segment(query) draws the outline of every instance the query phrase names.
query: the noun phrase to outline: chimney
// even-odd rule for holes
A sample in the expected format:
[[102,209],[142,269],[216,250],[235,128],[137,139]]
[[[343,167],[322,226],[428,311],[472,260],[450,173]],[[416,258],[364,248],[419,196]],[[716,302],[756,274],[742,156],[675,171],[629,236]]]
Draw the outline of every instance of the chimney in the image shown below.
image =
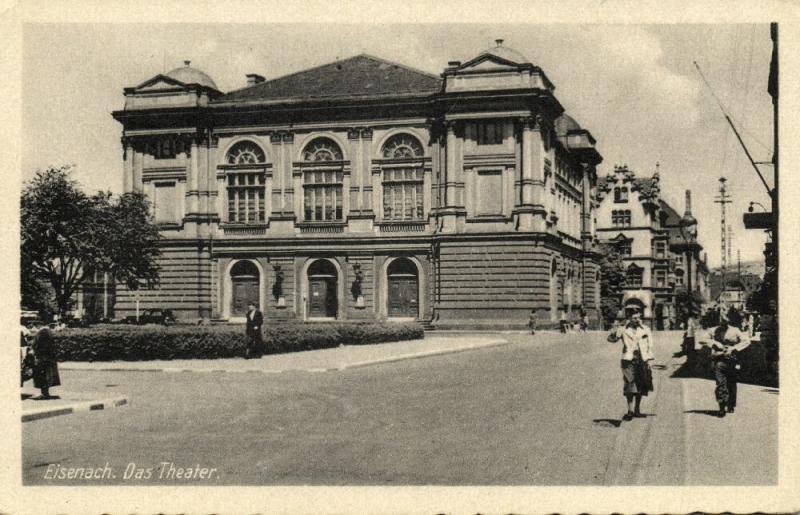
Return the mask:
[[191,61],[189,60],[184,60],[184,65],[185,67],[189,67],[191,63]]
[[496,39],[495,42],[498,47],[502,46],[504,39]]
[[265,79],[263,76],[256,74],[248,74],[246,75],[247,81],[247,85],[250,86],[261,83],[265,81]]
[[690,215],[692,214],[691,205],[691,190],[686,189],[688,190],[685,190],[685,215]]

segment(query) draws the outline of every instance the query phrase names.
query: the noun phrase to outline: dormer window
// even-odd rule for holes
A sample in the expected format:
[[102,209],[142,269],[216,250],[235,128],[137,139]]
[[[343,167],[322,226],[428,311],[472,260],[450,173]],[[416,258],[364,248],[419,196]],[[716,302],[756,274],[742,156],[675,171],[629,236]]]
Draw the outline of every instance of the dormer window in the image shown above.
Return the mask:
[[614,203],[628,203],[628,187],[615,187],[614,190]]

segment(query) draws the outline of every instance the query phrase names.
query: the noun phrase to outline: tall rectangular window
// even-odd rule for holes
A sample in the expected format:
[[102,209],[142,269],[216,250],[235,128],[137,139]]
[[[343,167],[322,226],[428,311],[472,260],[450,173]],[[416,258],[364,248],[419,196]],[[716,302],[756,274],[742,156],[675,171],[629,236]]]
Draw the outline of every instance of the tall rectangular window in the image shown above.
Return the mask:
[[659,288],[663,288],[667,287],[667,270],[655,270],[654,275],[655,282],[655,286]]
[[176,187],[174,182],[169,183],[155,183],[155,198],[153,199],[154,209],[154,217],[156,223],[172,223],[177,221],[176,216]]
[[665,258],[667,257],[666,252],[666,248],[667,246],[665,241],[660,240],[655,242],[655,257],[660,258]]
[[418,167],[383,168],[383,207],[385,220],[421,220],[423,216],[423,169]]
[[342,221],[343,217],[343,174],[341,170],[316,170],[304,172],[304,221],[319,222]]
[[265,223],[265,175],[260,172],[238,172],[227,175],[228,207],[228,222],[248,224]]
[[503,129],[504,125],[503,122],[495,121],[490,121],[488,122],[480,122],[476,124],[476,137],[478,145],[497,145],[503,143]]

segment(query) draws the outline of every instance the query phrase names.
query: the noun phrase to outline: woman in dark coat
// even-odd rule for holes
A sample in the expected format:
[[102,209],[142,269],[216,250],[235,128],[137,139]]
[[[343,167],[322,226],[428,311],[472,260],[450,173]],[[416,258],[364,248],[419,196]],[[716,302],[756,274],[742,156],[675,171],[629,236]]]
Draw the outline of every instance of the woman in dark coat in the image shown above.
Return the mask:
[[49,387],[60,386],[60,380],[58,369],[53,337],[52,332],[46,327],[39,330],[34,337],[32,346],[35,359],[33,370],[34,387],[41,389],[41,399],[50,399]]

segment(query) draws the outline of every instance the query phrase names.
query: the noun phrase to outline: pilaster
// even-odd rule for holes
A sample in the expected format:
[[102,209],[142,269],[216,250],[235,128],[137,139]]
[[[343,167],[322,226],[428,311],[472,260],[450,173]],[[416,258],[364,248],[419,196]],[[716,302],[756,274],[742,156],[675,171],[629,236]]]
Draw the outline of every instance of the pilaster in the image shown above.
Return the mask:
[[132,167],[133,151],[132,143],[129,137],[123,137],[121,141],[123,148],[123,192],[128,193],[133,191],[133,169]]

